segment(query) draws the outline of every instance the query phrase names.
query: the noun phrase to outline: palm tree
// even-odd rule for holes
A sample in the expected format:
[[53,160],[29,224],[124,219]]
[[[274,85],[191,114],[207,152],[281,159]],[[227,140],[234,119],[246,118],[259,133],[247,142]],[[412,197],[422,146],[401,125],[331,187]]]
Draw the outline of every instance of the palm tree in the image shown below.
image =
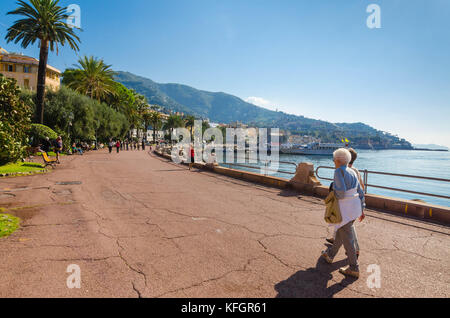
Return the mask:
[[162,107],[158,105],[152,105],[149,107],[153,110],[158,112],[162,110],[161,109]]
[[71,27],[66,24],[68,17],[66,13],[67,9],[59,6],[59,0],[30,0],[30,5],[22,0],[18,0],[18,8],[7,13],[9,15],[17,15],[25,17],[16,21],[8,30],[5,38],[9,44],[12,40],[16,44],[20,42],[22,47],[25,48],[39,40],[40,52],[38,74],[37,92],[36,115],[37,122],[43,124],[44,120],[44,101],[45,93],[46,73],[49,49],[53,52],[55,48],[58,54],[58,44],[64,46],[67,42],[73,50],[78,51],[79,48],[77,44],[80,40]]
[[153,142],[156,143],[156,131],[161,128],[162,124],[162,117],[160,113],[155,111],[153,112],[151,112],[150,116],[149,121],[152,125],[153,131]]
[[190,129],[191,139],[193,138],[193,129],[195,124],[195,120],[196,120],[194,116],[190,115],[188,115],[185,119],[185,123],[186,127]]
[[173,130],[176,128],[183,127],[184,125],[183,121],[181,117],[177,115],[171,115],[167,120],[166,124],[164,125],[163,129],[168,130],[170,130],[170,136],[174,135],[173,134]]
[[137,116],[138,121],[137,124],[137,135],[139,139],[140,137],[140,133],[139,135],[140,129],[139,130],[140,126],[144,123],[144,115],[147,111],[149,107],[146,97],[134,91],[132,91],[135,99],[135,105]]
[[147,140],[147,135],[148,127],[151,121],[152,112],[151,111],[147,109],[143,114],[142,119],[143,119],[144,127],[144,138],[146,142]]
[[114,80],[115,72],[111,69],[111,65],[106,65],[102,59],[98,59],[91,56],[90,57],[84,56],[78,60],[78,65],[74,65],[77,69],[67,69],[63,75],[63,84],[76,91],[99,101],[106,101],[111,95],[115,95],[117,88],[117,86]]
[[202,121],[202,135],[204,134],[207,129],[211,128],[211,127],[208,121]]

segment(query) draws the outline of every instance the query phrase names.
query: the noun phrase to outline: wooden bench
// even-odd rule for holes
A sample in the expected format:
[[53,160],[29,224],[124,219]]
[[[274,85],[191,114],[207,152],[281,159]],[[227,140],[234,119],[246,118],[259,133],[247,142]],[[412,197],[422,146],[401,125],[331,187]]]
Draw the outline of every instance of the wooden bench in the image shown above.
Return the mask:
[[42,156],[45,166],[46,167],[50,165],[53,169],[56,165],[57,160],[55,159],[50,159],[47,153],[46,152],[42,152]]

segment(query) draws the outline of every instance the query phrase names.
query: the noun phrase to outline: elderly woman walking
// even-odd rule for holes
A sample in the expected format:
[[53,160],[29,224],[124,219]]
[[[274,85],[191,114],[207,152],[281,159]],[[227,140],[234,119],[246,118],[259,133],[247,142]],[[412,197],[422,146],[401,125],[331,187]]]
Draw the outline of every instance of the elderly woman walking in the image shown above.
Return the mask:
[[358,278],[359,276],[359,268],[358,259],[356,254],[354,228],[354,221],[359,218],[362,218],[365,205],[364,191],[362,189],[356,172],[348,166],[352,159],[351,153],[346,148],[341,148],[334,153],[333,158],[336,168],[334,178],[333,189],[338,200],[342,219],[341,223],[335,225],[336,235],[333,246],[326,251],[322,252],[322,256],[327,263],[332,263],[340,248],[343,244],[348,258],[349,266],[339,269],[340,273]]
[[[354,164],[358,156],[357,152],[352,148],[349,148],[348,151],[350,152],[351,156],[351,160],[348,166],[349,168],[353,169],[356,173],[358,180],[363,191],[365,190],[364,182],[363,181],[360,173],[358,169],[354,167]],[[358,238],[356,233],[355,226],[353,226],[354,234],[354,239],[357,257],[359,257],[360,253]],[[327,243],[334,244],[334,242],[336,234],[336,229],[334,232],[333,238],[330,239],[326,239]],[[364,210],[363,212],[359,222],[361,222],[365,219]],[[330,190],[331,191],[332,190],[332,186],[331,185]]]

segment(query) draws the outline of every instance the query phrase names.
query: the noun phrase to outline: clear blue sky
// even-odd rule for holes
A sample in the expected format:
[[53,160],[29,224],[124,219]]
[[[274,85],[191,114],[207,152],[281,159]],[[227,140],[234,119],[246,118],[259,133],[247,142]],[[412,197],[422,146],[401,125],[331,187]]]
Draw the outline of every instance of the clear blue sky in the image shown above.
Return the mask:
[[[269,108],[333,122],[363,122],[398,135],[416,143],[434,143],[450,146],[450,0],[320,0],[127,0],[62,0],[61,5],[78,4],[82,10],[81,55],[93,55],[103,58],[117,70],[129,71],[152,79],[158,82],[173,82],[186,84],[205,90],[226,92],[246,99],[250,97]],[[19,51],[38,58],[38,46],[25,50],[4,41],[5,27],[11,25],[14,18],[5,14],[16,7],[14,0],[1,0],[0,5],[0,45],[11,51]],[[52,65],[63,70],[76,62],[77,54],[64,47],[59,55],[51,54],[49,60]],[[371,2],[381,6],[382,29],[368,29],[366,8]]]

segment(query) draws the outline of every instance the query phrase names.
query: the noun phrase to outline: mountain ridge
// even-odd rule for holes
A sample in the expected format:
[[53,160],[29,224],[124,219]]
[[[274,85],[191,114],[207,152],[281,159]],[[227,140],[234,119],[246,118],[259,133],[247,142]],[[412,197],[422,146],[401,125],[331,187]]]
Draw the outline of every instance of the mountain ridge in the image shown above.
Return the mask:
[[270,110],[247,102],[236,96],[222,92],[211,92],[197,89],[187,85],[174,83],[158,83],[148,78],[128,72],[118,71],[115,79],[128,87],[147,97],[150,104],[157,104],[171,111],[180,112],[202,118],[207,118],[214,122],[227,124],[238,121],[256,127],[277,127],[295,134],[306,134],[321,138],[323,142],[334,142],[339,141],[343,138],[351,138],[353,143],[363,148],[385,149],[390,148],[412,148],[411,144],[405,140],[381,131],[361,122],[355,123],[333,123],[322,120],[313,119],[298,115],[288,114],[283,112]]

